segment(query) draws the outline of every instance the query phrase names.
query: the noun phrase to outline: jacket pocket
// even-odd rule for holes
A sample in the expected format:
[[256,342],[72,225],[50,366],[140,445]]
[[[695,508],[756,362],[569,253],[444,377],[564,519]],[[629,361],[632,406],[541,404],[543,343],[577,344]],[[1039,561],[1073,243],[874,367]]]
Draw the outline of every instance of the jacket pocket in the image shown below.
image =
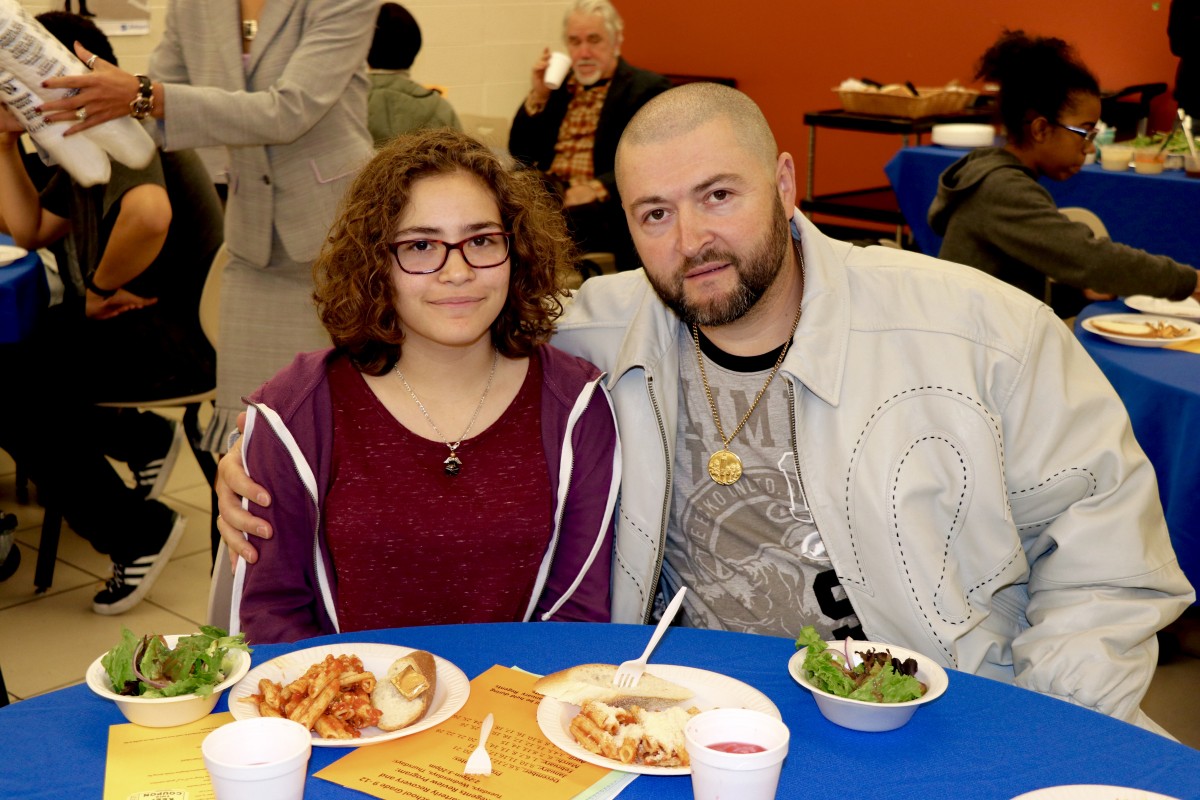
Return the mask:
[[332,153],[325,155],[315,156],[309,159],[309,165],[318,184],[327,184],[351,177],[357,173],[365,164],[370,154],[360,154]]

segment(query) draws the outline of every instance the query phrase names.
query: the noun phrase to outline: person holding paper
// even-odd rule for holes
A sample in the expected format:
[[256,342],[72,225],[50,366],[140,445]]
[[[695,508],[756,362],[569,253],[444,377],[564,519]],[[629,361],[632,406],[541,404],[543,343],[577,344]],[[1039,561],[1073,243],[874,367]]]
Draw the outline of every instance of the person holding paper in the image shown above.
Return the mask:
[[[123,115],[155,120],[165,150],[225,146],[229,159],[225,238],[232,259],[222,275],[216,413],[204,436],[205,448],[222,452],[245,396],[301,351],[329,345],[313,311],[311,267],[347,186],[374,150],[366,124],[368,84],[365,61],[378,8],[378,0],[252,0],[218,6],[199,0],[174,0],[167,4],[164,34],[151,56],[148,75],[132,75],[97,57],[91,74],[48,79],[47,86],[80,90],[72,97],[44,104],[48,120],[75,122],[67,136]],[[86,62],[94,55],[84,47],[75,51]]]

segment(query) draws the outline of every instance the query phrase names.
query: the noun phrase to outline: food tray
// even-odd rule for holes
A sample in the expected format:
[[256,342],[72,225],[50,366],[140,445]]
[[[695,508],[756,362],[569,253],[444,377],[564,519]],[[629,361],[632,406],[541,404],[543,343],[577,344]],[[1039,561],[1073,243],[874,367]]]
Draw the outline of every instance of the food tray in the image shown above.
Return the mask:
[[834,89],[840,98],[845,112],[914,119],[960,112],[973,102],[980,92],[974,90],[957,88],[949,89],[938,87],[918,87],[919,97],[895,94],[886,94],[875,91],[848,90]]

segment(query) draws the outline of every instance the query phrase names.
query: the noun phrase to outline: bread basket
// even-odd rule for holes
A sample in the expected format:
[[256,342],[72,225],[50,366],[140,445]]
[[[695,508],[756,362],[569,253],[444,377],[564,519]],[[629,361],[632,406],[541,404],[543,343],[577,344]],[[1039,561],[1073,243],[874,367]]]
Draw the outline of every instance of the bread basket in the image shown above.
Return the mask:
[[844,110],[853,113],[914,119],[956,113],[968,107],[978,95],[979,91],[955,87],[918,87],[919,96],[914,97],[909,94],[884,93],[873,89],[859,90],[833,89],[839,95]]

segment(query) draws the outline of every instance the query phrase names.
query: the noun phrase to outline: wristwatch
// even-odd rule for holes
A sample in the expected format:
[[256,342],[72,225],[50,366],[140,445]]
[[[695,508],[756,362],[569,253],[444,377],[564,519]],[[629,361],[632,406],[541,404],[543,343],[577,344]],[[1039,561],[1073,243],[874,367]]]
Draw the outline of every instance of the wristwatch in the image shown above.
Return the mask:
[[139,82],[138,94],[130,104],[130,113],[136,120],[143,120],[152,113],[154,108],[152,82],[148,75],[135,75]]
[[120,287],[112,289],[102,289],[96,286],[93,281],[93,273],[89,273],[84,276],[83,281],[85,288],[103,299],[107,300],[113,296],[118,292]]

